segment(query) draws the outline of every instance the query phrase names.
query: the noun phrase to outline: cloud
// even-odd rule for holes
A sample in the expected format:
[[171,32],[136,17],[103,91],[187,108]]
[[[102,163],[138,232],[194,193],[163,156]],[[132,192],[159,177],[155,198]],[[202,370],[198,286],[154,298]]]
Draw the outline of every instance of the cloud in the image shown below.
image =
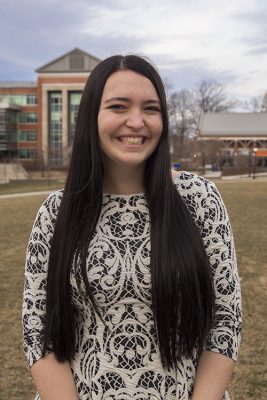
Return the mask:
[[34,0],[2,0],[0,7],[0,35],[6,39],[0,42],[0,79],[28,79],[35,69],[74,48],[78,47],[100,58],[116,53],[133,53],[144,54],[151,58],[162,72],[179,87],[210,77],[221,82],[230,82],[238,93],[245,93],[247,89],[258,91],[260,86],[255,75],[250,73],[259,67],[259,58],[261,56],[260,71],[266,71],[267,67],[266,53],[267,21],[266,7],[263,0],[237,0],[230,2],[223,0],[166,0],[143,0],[142,3],[129,0],[75,0],[48,0],[41,2]]
[[158,62],[160,72],[162,77],[167,77],[168,83],[172,86],[174,90],[188,89],[196,87],[201,81],[206,80],[213,80],[219,82],[224,85],[230,87],[236,81],[238,77],[230,71],[220,71],[222,70],[217,71],[209,67],[205,60],[197,59],[191,59],[173,63],[171,70],[168,66],[164,65],[164,60],[159,59]]
[[12,61],[1,59],[0,62],[0,80],[5,81],[18,81],[22,80],[27,81],[35,81],[36,79],[36,74],[35,74],[33,69],[28,67],[23,67],[17,63]]
[[250,55],[258,55],[260,56],[264,54],[267,54],[267,45],[261,47],[259,47],[248,51],[247,54]]
[[235,14],[231,17],[233,21],[237,24],[240,33],[241,33],[238,39],[240,43],[245,44],[247,49],[246,54],[248,55],[257,53],[257,48],[261,47],[265,47],[266,43],[267,31],[267,4],[265,0],[256,0],[253,4],[249,11],[241,11]]
[[255,25],[259,27],[263,27],[265,30],[266,28],[267,10],[266,3],[261,5],[258,1],[258,7],[257,5],[257,1],[255,4],[258,9],[255,13],[255,11],[247,12],[240,12],[234,16],[234,17],[240,21],[246,22],[250,24],[251,25]]

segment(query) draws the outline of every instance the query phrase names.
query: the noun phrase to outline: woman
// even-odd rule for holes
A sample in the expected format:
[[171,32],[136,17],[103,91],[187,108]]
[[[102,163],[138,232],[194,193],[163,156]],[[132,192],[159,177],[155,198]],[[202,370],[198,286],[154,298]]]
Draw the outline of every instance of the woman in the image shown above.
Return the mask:
[[162,82],[156,70],[144,59],[133,55],[110,57],[99,64],[89,76],[80,105],[70,168],[64,191],[59,191],[50,195],[38,212],[28,245],[23,312],[25,350],[41,400],[108,399],[168,399],[219,400],[228,398],[226,390],[237,356],[241,329],[240,292],[232,234],[227,214],[220,196],[215,186],[205,179],[189,173],[171,173],[168,143],[168,119],[165,94]]

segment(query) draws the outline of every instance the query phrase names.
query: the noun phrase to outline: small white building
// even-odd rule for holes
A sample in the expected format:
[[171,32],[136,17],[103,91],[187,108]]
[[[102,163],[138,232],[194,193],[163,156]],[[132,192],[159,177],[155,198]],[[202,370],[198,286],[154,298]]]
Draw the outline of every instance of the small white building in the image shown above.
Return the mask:
[[200,158],[202,164],[211,163],[213,159],[219,158],[221,163],[225,163],[229,165],[235,165],[238,159],[251,164],[253,158],[259,167],[267,168],[267,113],[204,113],[200,116],[196,132],[196,151]]

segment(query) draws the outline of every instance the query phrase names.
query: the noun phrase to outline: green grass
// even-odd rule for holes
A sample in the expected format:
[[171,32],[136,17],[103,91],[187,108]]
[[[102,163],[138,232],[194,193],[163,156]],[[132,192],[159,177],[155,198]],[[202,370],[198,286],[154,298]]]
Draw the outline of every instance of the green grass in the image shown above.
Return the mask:
[[[244,330],[240,356],[230,387],[231,400],[266,400],[266,394],[266,334],[267,330],[266,321],[266,277],[267,257],[266,234],[267,212],[267,182],[239,182],[234,183],[230,182],[217,182],[229,212],[234,233],[241,279],[243,303]],[[35,390],[27,366],[22,349],[21,324],[21,306],[23,286],[25,250],[33,221],[39,206],[46,196],[38,195],[34,197],[6,199],[0,199],[1,226],[0,237],[0,245],[1,257],[0,261],[1,285],[0,299],[1,303],[0,314],[1,320],[0,335],[1,339],[0,344],[1,360],[0,364],[1,388],[1,398],[12,400],[29,400],[34,398]]]
[[1,360],[0,367],[0,376],[4,378],[1,384],[1,398],[13,400],[26,400],[34,398],[34,389],[24,356],[22,352],[21,323],[21,306],[23,286],[25,251],[32,224],[36,213],[41,203],[45,197],[44,195],[31,196],[33,197],[8,199],[0,199],[1,226],[0,241],[0,247],[1,257],[0,264],[1,284],[0,300],[1,304],[0,315],[1,324],[0,333],[1,340],[0,345]]
[[266,307],[267,277],[267,256],[266,235],[267,213],[267,181],[263,182],[252,182],[222,183],[217,183],[229,212],[233,228],[241,282],[243,305],[243,315],[244,325],[240,356],[230,387],[230,392],[233,400],[244,400],[253,399],[262,400],[266,399],[267,387],[267,381],[266,377],[267,367],[266,361],[267,357],[266,347],[267,339]]
[[34,180],[30,181],[14,182],[9,183],[0,185],[0,195],[6,194],[21,193],[26,192],[51,191],[63,188],[64,184],[64,182],[63,181],[51,180],[44,180],[43,182],[39,181],[35,181]]

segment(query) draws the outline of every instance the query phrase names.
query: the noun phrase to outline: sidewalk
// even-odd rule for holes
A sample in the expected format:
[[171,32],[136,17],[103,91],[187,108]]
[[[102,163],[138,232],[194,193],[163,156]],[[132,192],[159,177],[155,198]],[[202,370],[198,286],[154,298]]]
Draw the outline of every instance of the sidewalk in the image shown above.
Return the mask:
[[[205,177],[209,179],[213,178],[218,181],[223,182],[227,181],[226,182],[239,180],[244,181],[250,182],[261,181],[266,181],[267,179],[267,173],[266,172],[262,173],[257,173],[254,180],[253,178],[246,175],[238,175],[222,177],[220,179],[216,173],[212,174],[206,174]],[[15,198],[32,196],[41,195],[47,195],[51,193],[51,192],[56,190],[51,190],[49,191],[25,192],[23,193],[6,194],[0,195],[0,200],[3,199],[8,199]]]
[[220,172],[212,172],[210,171],[203,175],[203,176],[208,179],[214,179],[223,181],[240,180],[249,181],[260,180],[266,180],[267,178],[267,172],[256,173],[254,179],[254,174],[250,174],[252,175],[250,177],[248,174],[223,176],[224,175]]
[[47,195],[51,193],[53,191],[40,191],[38,192],[28,192],[22,193],[6,194],[0,195],[0,199],[7,199],[12,198],[25,197],[37,195],[43,195],[47,194]]

